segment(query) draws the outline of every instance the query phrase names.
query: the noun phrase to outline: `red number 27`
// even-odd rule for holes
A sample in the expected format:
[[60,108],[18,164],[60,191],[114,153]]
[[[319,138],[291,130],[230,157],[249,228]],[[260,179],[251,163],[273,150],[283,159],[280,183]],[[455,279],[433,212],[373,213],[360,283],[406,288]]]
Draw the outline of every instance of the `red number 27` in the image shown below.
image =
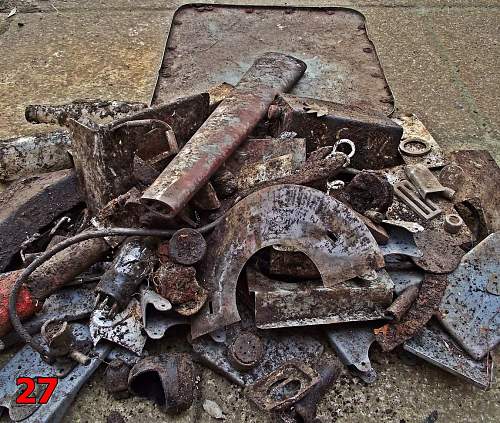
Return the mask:
[[[58,383],[58,378],[54,377],[37,377],[35,384],[35,379],[27,377],[19,377],[16,381],[16,385],[25,385],[25,389],[21,391],[19,395],[16,399],[16,403],[21,404],[34,404],[38,402],[40,404],[46,404],[49,400],[53,393]],[[42,385],[47,385],[38,399],[34,396],[31,396],[35,390],[36,386],[36,383]]]

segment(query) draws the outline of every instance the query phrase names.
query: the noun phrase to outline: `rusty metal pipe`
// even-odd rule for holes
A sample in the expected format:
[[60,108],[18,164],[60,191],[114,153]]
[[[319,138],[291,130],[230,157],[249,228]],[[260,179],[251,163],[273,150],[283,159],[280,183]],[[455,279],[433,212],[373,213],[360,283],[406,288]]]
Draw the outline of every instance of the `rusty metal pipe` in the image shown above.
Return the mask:
[[210,178],[222,164],[248,136],[261,119],[266,115],[269,106],[277,94],[288,91],[307,69],[305,63],[293,57],[278,53],[266,53],[257,59],[232,91],[220,104],[179,153],[169,164],[155,182],[146,190],[141,199],[145,204],[165,212],[168,217],[172,217],[179,213],[196,192],[206,184]]

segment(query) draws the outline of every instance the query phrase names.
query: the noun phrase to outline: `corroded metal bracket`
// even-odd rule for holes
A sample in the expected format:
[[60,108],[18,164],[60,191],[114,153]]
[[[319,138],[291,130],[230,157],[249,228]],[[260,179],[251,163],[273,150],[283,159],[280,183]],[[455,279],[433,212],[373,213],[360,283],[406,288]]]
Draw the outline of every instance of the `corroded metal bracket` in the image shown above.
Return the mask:
[[236,302],[236,292],[237,280],[244,265],[251,256],[262,248],[277,244],[291,247],[306,254],[317,267],[325,286],[330,287],[352,278],[360,276],[372,275],[375,270],[384,266],[384,260],[375,240],[367,228],[352,211],[340,202],[315,189],[294,185],[277,185],[253,193],[232,208],[214,232],[211,245],[215,246],[207,254],[204,261],[203,285],[210,291],[211,297],[193,321],[191,331],[193,339],[240,320]]

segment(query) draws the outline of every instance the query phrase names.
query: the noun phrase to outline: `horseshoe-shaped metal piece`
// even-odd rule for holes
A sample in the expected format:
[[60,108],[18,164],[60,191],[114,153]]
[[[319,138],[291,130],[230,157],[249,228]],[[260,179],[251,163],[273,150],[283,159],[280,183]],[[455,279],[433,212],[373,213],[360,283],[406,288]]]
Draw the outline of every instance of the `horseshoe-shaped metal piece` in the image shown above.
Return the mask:
[[248,259],[260,249],[277,244],[291,247],[306,254],[317,267],[325,286],[330,287],[349,279],[356,277],[372,275],[375,270],[384,267],[384,260],[376,242],[363,222],[344,204],[316,189],[295,185],[276,185],[256,192],[248,196],[233,207],[214,231],[211,242],[212,248],[207,254],[204,261],[203,284],[212,296],[192,322],[191,331],[193,339],[240,320],[236,302],[236,288],[239,275]]

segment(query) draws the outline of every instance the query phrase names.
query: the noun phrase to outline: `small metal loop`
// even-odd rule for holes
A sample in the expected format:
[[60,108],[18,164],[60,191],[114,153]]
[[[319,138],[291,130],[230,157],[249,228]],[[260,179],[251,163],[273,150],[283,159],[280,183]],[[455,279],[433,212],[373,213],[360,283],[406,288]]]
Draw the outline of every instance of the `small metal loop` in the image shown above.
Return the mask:
[[355,145],[350,139],[344,138],[339,140],[334,144],[333,149],[331,154],[332,154],[337,151],[339,146],[343,144],[344,144],[348,145],[351,149],[351,150],[348,154],[346,153],[349,159],[353,157],[355,153],[356,149]]

